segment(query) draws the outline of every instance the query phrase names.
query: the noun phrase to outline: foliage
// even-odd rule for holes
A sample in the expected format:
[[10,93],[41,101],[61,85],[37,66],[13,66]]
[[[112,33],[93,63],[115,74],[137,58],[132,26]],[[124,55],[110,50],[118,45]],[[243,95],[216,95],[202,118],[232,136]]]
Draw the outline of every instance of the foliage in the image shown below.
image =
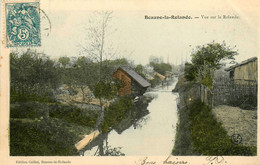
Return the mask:
[[192,146],[192,141],[190,129],[190,124],[189,117],[190,109],[189,109],[185,107],[180,109],[179,109],[178,113],[179,117],[179,122],[176,127],[176,131],[175,142],[174,147],[172,151],[172,155],[183,155],[181,156],[188,155],[197,155],[194,150]]
[[32,101],[28,102],[24,102],[13,104],[10,105],[10,117],[13,118],[26,118],[33,119],[37,118],[39,119],[41,117],[45,117],[49,115],[49,108],[46,104]]
[[59,61],[60,65],[61,63],[64,68],[65,68],[67,64],[68,66],[70,59],[69,57],[60,57],[58,61]]
[[220,68],[223,64],[222,61],[229,59],[233,60],[235,55],[237,55],[237,52],[232,50],[231,48],[226,46],[225,42],[221,43],[223,44],[216,43],[212,42],[214,43],[210,43],[205,46],[203,45],[202,47],[198,46],[196,51],[191,55],[192,57],[192,63],[187,63],[185,66],[185,77],[190,81],[196,81],[202,84],[211,89],[212,89],[213,85],[213,81],[214,73],[215,70]]
[[150,62],[150,65],[153,67],[154,71],[155,71],[163,75],[165,75],[166,71],[172,71],[172,66],[170,64],[164,63],[160,63]]
[[102,81],[98,82],[95,86],[94,90],[94,94],[97,98],[101,98],[108,99],[108,100],[112,99],[117,95],[118,91],[119,87],[120,89],[120,84],[116,81],[104,82],[106,81]]
[[185,62],[185,66],[184,70],[185,74],[185,78],[189,81],[192,81],[196,79],[198,73],[196,72],[198,72],[196,67],[194,67],[196,66],[192,64],[187,62],[186,64]]
[[193,144],[192,144],[195,149],[195,151],[204,155],[244,155],[242,156],[256,155],[256,147],[247,147],[245,146],[232,144],[229,137],[228,137],[227,133],[222,126],[221,123],[217,122],[212,113],[211,109],[206,105],[199,100],[195,100],[190,107],[190,110],[189,119],[191,122],[190,128],[191,132],[191,136],[193,141]]
[[48,115],[53,118],[58,118],[63,120],[69,123],[74,123],[79,125],[86,126],[92,128],[94,127],[97,117],[97,113],[96,113],[93,111],[85,109],[81,109],[74,106],[65,105],[57,104],[52,104]]
[[150,80],[151,86],[152,87],[157,87],[155,86],[160,85],[161,81],[159,77],[158,76],[154,76],[154,79]]
[[[25,122],[17,121],[11,119],[10,124],[10,156],[50,156],[58,155],[56,156],[67,155],[78,155],[74,145],[78,139],[78,132],[76,133],[69,131],[73,128],[74,130],[79,128],[69,126],[63,122],[50,119],[47,119],[40,121]],[[79,132],[83,130],[78,130]]]
[[198,47],[197,51],[196,51],[191,55],[192,57],[192,63],[197,66],[204,65],[205,63],[205,62],[212,68],[218,69],[224,64],[221,64],[222,61],[227,59],[231,59],[233,60],[235,55],[237,55],[237,52],[232,50],[231,48],[226,46],[225,42],[221,43],[223,44],[216,43],[212,42],[214,43],[210,43],[205,46],[203,45],[202,47]]
[[104,120],[101,126],[102,132],[107,132],[113,127],[121,121],[132,108],[132,100],[130,97],[124,96],[126,97],[120,97],[119,100],[116,101],[112,103],[109,107],[105,109]]
[[120,151],[121,147],[115,148],[117,147],[112,148],[111,146],[107,146],[105,149],[105,151],[104,155],[101,156],[125,156],[125,154]]
[[202,84],[210,89],[213,89],[213,81],[212,77],[208,74],[206,75],[205,76],[201,81],[201,85]]
[[145,78],[144,69],[144,67],[140,64],[138,65],[134,68],[135,72],[136,72],[144,78]]
[[18,53],[10,53],[11,77],[11,102],[27,101],[30,100],[45,102],[54,101],[54,97],[52,91],[60,85],[60,81],[59,71],[54,65],[54,61],[45,56],[41,56],[37,53],[29,50],[23,54],[18,56]]
[[[117,53],[113,48],[111,39],[108,43],[109,36],[113,33],[114,28],[111,28],[112,15],[113,11],[102,11],[100,12],[93,12],[90,17],[86,33],[86,38],[84,43],[80,44],[83,53],[86,54],[99,64],[98,71],[97,76],[98,74],[98,82],[95,83],[94,92],[95,95],[99,98],[100,104],[100,110],[98,118],[96,123],[96,127],[100,130],[100,126],[103,119],[104,113],[102,106],[102,98],[109,98],[115,93],[110,93],[110,94],[107,92],[113,92],[114,88],[111,86],[111,82],[108,82],[112,79],[110,78],[111,73],[109,74],[104,74],[107,73],[103,63],[104,60],[108,60],[112,58]],[[102,85],[106,85],[103,88]]]

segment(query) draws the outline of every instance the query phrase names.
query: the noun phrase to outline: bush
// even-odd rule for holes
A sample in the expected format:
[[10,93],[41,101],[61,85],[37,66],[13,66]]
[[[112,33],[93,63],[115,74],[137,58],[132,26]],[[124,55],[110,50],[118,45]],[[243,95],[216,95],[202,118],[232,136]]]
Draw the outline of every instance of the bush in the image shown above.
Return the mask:
[[10,117],[13,118],[28,118],[32,119],[37,118],[44,117],[48,116],[49,110],[48,106],[45,104],[44,104],[37,102],[20,102],[22,103],[11,104],[10,107]]
[[150,80],[151,86],[152,87],[157,87],[155,86],[160,85],[161,81],[159,77],[158,76],[154,76],[154,79]]
[[102,132],[108,132],[112,126],[113,127],[117,125],[116,124],[120,122],[120,121],[126,117],[128,111],[129,112],[132,108],[132,100],[131,98],[126,96],[127,97],[120,97],[119,100],[116,101],[112,103],[109,107],[105,109],[104,120],[104,121],[101,126]]
[[66,155],[78,155],[74,145],[78,139],[78,135],[72,133],[67,129],[71,127],[63,125],[66,124],[62,122],[58,122],[48,119],[44,121],[25,122],[10,120],[10,155],[13,156],[51,156],[58,155],[56,156]]
[[189,81],[193,81],[195,80],[198,73],[196,72],[198,72],[196,67],[194,67],[196,66],[192,64],[187,62],[188,63],[185,63],[184,73],[185,77],[185,79]]
[[81,109],[74,106],[63,105],[59,104],[52,104],[50,110],[49,115],[50,117],[62,119],[70,123],[73,123],[78,124],[83,126],[94,127],[98,114],[93,111],[85,109]]

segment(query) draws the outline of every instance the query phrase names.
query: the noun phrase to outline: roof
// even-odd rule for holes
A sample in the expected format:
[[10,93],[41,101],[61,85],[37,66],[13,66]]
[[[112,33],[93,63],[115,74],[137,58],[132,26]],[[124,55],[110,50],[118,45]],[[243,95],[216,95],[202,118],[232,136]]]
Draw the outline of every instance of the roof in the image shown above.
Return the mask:
[[241,62],[242,63],[237,64],[225,69],[225,71],[229,71],[235,69],[237,67],[247,64],[251,62],[255,62],[253,61],[257,60],[257,57],[253,57],[251,58],[250,58],[246,60]]
[[137,73],[132,69],[130,67],[122,66],[123,67],[118,67],[127,73],[130,77],[143,87],[149,87],[151,84],[145,79]]

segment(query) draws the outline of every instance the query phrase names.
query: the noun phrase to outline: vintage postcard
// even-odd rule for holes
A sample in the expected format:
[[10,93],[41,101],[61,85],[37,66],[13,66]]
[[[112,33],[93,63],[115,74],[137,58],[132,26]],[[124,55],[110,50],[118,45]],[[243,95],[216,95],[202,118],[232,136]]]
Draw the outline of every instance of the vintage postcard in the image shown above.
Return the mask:
[[258,78],[259,34],[260,2],[245,2],[241,0],[211,1],[212,2],[184,0],[143,1],[117,0],[110,1],[74,0],[1,0],[1,32],[0,77],[1,129],[0,140],[1,154],[0,165],[87,165],[92,164],[177,165],[255,165],[260,164],[259,144]]

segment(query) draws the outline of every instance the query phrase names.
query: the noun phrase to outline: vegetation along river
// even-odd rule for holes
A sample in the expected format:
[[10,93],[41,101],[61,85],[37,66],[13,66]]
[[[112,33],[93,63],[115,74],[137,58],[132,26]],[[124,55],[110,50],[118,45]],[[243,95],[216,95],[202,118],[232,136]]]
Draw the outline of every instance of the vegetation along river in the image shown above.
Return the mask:
[[[104,144],[105,145],[115,149],[121,153],[125,155],[132,156],[146,155],[153,156],[157,156],[170,155],[173,148],[176,130],[176,126],[178,118],[177,115],[177,102],[178,94],[170,92],[175,87],[176,83],[175,81],[173,84],[167,87],[162,88],[162,87],[154,89],[151,91],[144,94],[147,95],[154,95],[155,97],[149,104],[147,108],[149,113],[136,121],[136,124],[131,125],[128,129],[124,130],[120,135],[114,129],[109,133]],[[98,146],[94,146],[91,150],[86,150],[84,153],[85,156],[95,155]]]

